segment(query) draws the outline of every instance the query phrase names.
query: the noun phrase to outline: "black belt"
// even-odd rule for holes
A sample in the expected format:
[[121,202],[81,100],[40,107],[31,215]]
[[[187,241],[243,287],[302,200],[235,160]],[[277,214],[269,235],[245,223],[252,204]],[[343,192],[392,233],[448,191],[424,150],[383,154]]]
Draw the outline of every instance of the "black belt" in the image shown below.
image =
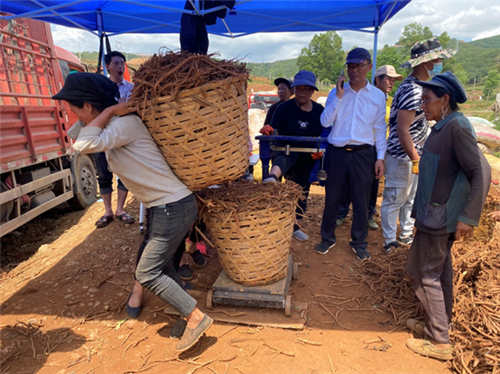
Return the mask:
[[354,152],[373,147],[373,145],[367,144],[363,144],[361,145],[347,145],[339,148],[343,148],[345,151]]

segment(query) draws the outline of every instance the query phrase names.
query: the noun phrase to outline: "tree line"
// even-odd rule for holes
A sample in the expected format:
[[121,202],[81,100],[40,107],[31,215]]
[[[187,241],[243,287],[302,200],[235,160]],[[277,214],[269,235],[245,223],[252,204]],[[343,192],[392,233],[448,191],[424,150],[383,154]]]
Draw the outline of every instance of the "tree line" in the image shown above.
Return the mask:
[[[437,36],[443,48],[458,50],[457,54],[452,58],[443,61],[443,72],[450,71],[454,73],[463,84],[471,84],[475,83],[484,85],[483,91],[485,95],[494,94],[500,82],[500,36],[493,37],[467,43],[451,38],[446,31],[439,35],[434,35],[431,29],[418,23],[407,24],[395,46],[385,45],[377,54],[377,66],[388,65],[393,65],[399,73],[406,77],[410,73],[410,69],[404,69],[399,66],[410,58],[411,47],[417,42]],[[338,77],[344,64],[347,51],[342,50],[342,39],[334,30],[314,35],[307,48],[303,48],[297,60],[288,60],[267,64],[248,64],[254,75],[273,78],[279,76],[291,77],[299,70],[308,70],[314,72],[319,82],[334,83]],[[295,67],[292,62],[296,61]]]

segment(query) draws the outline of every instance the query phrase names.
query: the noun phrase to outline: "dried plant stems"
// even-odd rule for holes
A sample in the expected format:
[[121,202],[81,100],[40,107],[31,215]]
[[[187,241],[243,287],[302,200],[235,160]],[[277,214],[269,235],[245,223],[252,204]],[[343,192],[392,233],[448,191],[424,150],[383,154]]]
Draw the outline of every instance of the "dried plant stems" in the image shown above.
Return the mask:
[[226,79],[226,78],[239,76],[248,78],[248,71],[245,63],[240,63],[236,60],[224,60],[214,59],[218,54],[202,55],[192,54],[184,51],[180,52],[174,52],[165,48],[161,48],[159,54],[155,54],[141,65],[135,73],[133,78],[134,86],[132,100],[139,103],[161,96],[172,96],[176,97],[181,91],[204,85],[210,82]]

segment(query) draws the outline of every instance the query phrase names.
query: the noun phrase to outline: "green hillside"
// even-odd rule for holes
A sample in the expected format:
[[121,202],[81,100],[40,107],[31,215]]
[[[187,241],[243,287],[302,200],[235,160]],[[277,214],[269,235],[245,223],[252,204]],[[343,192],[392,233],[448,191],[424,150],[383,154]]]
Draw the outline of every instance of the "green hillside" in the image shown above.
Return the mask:
[[500,47],[500,34],[495,36],[478,40],[470,42],[467,44],[473,45],[484,48],[494,48],[499,49]]
[[[463,69],[466,71],[469,82],[473,82],[475,77],[478,81],[486,77],[489,71],[494,69],[499,70],[500,64],[500,35],[471,42],[459,42],[452,40],[447,44],[454,50],[458,44],[458,52],[454,58],[456,64],[461,64]],[[251,74],[257,77],[275,78],[281,76],[288,77],[293,77],[299,70],[296,64],[297,59],[290,59],[268,63],[248,63],[247,66],[252,70]]]
[[271,63],[247,63],[247,67],[251,70],[251,74],[257,77],[271,77],[271,79],[278,77],[285,77],[290,78],[294,76],[299,70],[296,63],[297,59],[289,59],[287,60],[278,61]]

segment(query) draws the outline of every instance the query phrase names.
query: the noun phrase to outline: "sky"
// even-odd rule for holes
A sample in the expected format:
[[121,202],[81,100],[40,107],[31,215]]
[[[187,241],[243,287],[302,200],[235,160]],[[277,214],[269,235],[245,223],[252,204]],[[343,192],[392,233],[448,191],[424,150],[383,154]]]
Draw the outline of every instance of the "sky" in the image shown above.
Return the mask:
[[[500,0],[414,0],[384,25],[379,33],[378,50],[385,45],[395,45],[406,25],[414,21],[430,28],[434,35],[439,35],[446,30],[450,37],[460,40],[469,41],[500,35]],[[248,35],[234,39],[209,34],[209,53],[217,52],[225,59],[239,58],[246,62],[271,62],[299,57],[301,49],[308,46],[315,33],[272,33]],[[111,48],[129,53],[146,54],[157,53],[160,47],[165,46],[173,50],[180,49],[179,38],[177,34],[130,34],[110,37]],[[55,44],[72,52],[97,51],[99,40],[95,35],[81,30],[52,25],[53,36]],[[338,33],[342,37],[344,50],[348,50],[355,46],[373,49],[373,35],[359,32],[343,31]]]

